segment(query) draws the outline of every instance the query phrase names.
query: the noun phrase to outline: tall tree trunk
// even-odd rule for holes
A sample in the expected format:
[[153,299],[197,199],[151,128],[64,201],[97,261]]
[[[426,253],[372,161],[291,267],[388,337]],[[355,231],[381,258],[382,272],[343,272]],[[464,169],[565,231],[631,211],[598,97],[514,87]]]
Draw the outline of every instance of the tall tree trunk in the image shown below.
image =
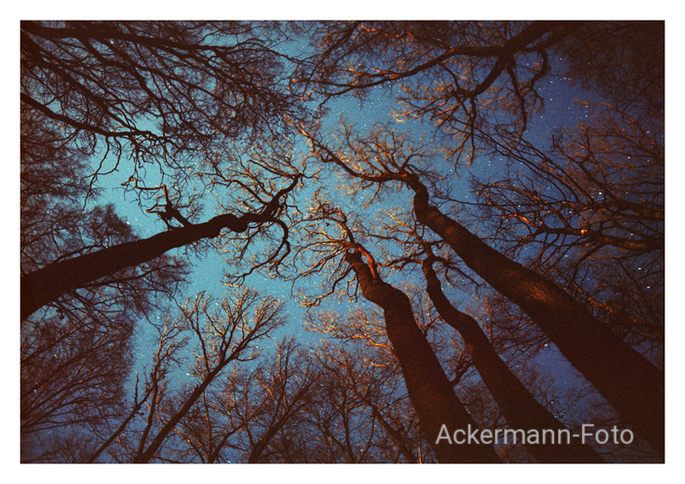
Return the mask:
[[457,310],[450,302],[442,290],[440,281],[432,267],[432,257],[423,261],[423,270],[427,283],[427,292],[443,320],[458,331],[462,336],[475,366],[506,420],[512,429],[532,430],[541,436],[545,430],[553,431],[555,442],[548,438],[538,444],[527,444],[526,447],[538,461],[543,463],[604,462],[602,458],[590,447],[571,437],[571,432],[563,425],[542,405],[537,401],[501,359],[477,322],[468,315]]
[[169,435],[202,395],[210,384],[221,371],[233,358],[225,358],[210,372],[206,375],[201,384],[197,386],[186,400],[183,405],[166,423],[160,430],[145,451],[141,452],[134,457],[133,463],[148,463],[155,455]]
[[173,229],[153,236],[149,238],[125,243],[49,265],[26,275],[21,278],[21,316],[22,320],[29,316],[39,308],[55,300],[65,293],[84,286],[103,277],[113,274],[128,267],[137,265],[155,258],[174,248],[181,247],[205,238],[212,238],[218,236],[222,228],[228,228],[235,231],[246,230],[237,224],[241,220],[229,213],[215,217],[206,223]]
[[664,449],[664,376],[662,372],[595,318],[580,304],[550,280],[509,259],[492,248],[457,222],[430,205],[428,190],[415,175],[403,176],[404,182],[415,191],[414,210],[418,221],[427,226],[444,240],[469,267],[499,292],[523,309],[548,336],[572,365],[589,381],[641,436],[663,455]]
[[362,254],[355,250],[347,253],[346,259],[355,272],[360,287],[365,298],[381,307],[384,311],[387,335],[399,360],[410,399],[418,417],[422,432],[433,448],[440,462],[499,462],[499,459],[491,445],[450,443],[447,439],[438,439],[444,424],[451,435],[458,429],[477,429],[477,426],[458,399],[433,350],[415,321],[410,301],[403,292],[384,282],[369,267],[362,259]]
[[161,233],[146,239],[129,242],[52,264],[21,277],[21,320],[25,319],[38,309],[72,290],[80,288],[103,277],[113,274],[127,267],[134,266],[153,259],[172,249],[184,246],[205,238],[216,238],[224,228],[239,233],[246,231],[250,223],[261,223],[278,220],[273,218],[279,207],[280,197],[286,194],[296,186],[300,176],[296,176],[289,186],[279,191],[264,207],[259,213],[247,213],[238,217],[232,214],[221,214],[204,223],[195,225],[190,224]]

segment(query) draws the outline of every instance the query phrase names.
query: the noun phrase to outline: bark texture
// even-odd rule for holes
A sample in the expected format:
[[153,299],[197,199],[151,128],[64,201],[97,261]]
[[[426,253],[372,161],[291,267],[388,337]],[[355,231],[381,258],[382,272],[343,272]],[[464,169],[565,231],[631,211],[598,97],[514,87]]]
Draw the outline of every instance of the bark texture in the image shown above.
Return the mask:
[[641,437],[645,438],[662,456],[664,451],[664,373],[614,334],[585,308],[550,280],[500,254],[462,226],[430,204],[427,188],[414,176],[407,176],[403,181],[415,191],[414,210],[418,221],[428,227],[445,241],[469,267],[499,292],[516,304],[543,330],[566,358],[606,399],[626,420]]
[[[435,307],[443,320],[458,331],[462,335],[472,359],[473,363],[509,425],[511,429],[537,430],[540,436],[545,429],[553,430],[556,435],[567,430],[548,410],[535,399],[499,356],[478,323],[470,316],[456,309],[442,291],[441,284],[433,268],[431,259],[426,259],[422,264],[427,283],[427,291]],[[605,461],[590,447],[582,444],[576,439],[571,438],[569,444],[549,441],[539,444],[527,444],[526,447],[539,462],[550,463],[597,463]]]
[[346,259],[353,269],[365,298],[381,307],[384,311],[387,334],[399,361],[411,402],[417,414],[422,431],[434,450],[439,462],[481,462],[499,462],[499,458],[491,445],[479,444],[451,444],[443,438],[436,444],[442,425],[446,425],[451,435],[457,429],[477,428],[477,426],[456,396],[452,387],[429,343],[415,321],[410,301],[403,292],[384,282],[369,267],[362,259],[362,254],[356,250],[347,253]]

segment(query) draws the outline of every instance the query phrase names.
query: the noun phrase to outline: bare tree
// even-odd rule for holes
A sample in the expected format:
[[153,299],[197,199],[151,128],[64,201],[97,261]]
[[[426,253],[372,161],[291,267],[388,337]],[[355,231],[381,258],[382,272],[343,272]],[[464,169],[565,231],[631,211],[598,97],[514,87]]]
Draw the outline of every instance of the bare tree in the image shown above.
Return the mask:
[[[21,441],[23,462],[562,462],[660,461],[664,454],[664,99],[663,22],[445,21],[264,22],[144,21],[25,21],[21,23]],[[579,422],[630,427],[638,438],[630,445],[458,444],[437,437],[458,429],[577,430]],[[558,126],[548,98],[560,79],[565,93],[593,96],[578,124]],[[223,259],[210,270],[232,291],[222,300],[189,267],[209,256]],[[358,127],[332,117],[359,100]],[[303,321],[315,340],[305,349],[297,324]],[[141,216],[122,218],[127,203]],[[260,286],[267,292],[262,296],[246,288]],[[281,306],[292,303],[287,322]]]
[[[317,359],[326,377],[321,402],[311,414],[316,417],[318,438],[337,448],[345,462],[403,462],[414,463],[426,458],[422,451],[423,444],[413,411],[401,384],[401,374],[392,349],[373,339],[357,338],[345,344],[342,340],[343,333],[350,337],[363,325],[343,330],[343,326],[333,320],[323,323],[335,325],[331,327],[317,326],[317,330],[332,331],[341,337],[337,345],[328,344],[317,347]],[[387,337],[380,323],[378,336],[384,341]],[[364,325],[371,325],[363,312],[359,316],[365,319]],[[331,413],[325,414],[322,410],[330,408]],[[351,314],[344,323],[352,322]],[[336,419],[342,425],[335,425]]]
[[257,340],[269,336],[273,330],[284,323],[279,313],[281,305],[273,298],[262,298],[255,292],[244,290],[234,296],[222,300],[219,307],[214,307],[211,299],[201,294],[181,308],[181,316],[178,323],[195,338],[195,360],[192,371],[198,383],[191,389],[186,389],[173,401],[167,401],[164,407],[157,409],[150,407],[148,415],[149,422],[157,415],[161,415],[161,419],[153,436],[145,431],[140,439],[138,448],[132,460],[138,463],[148,462],[156,458],[165,442],[188,413],[197,403],[224,368],[233,362],[246,362],[258,357],[259,351],[254,345]]
[[569,361],[657,450],[662,450],[664,441],[664,374],[638,352],[614,334],[585,308],[551,280],[504,256],[431,203],[429,192],[416,166],[420,160],[422,149],[414,150],[410,147],[403,154],[398,148],[409,143],[398,138],[396,133],[389,132],[376,135],[375,140],[361,142],[361,146],[376,146],[366,150],[358,149],[354,163],[349,163],[347,154],[339,155],[311,137],[314,152],[322,161],[334,164],[345,172],[351,180],[358,179],[363,183],[402,183],[414,192],[413,211],[416,219],[445,241],[467,266],[498,291],[520,307],[550,338]]
[[21,24],[22,76],[22,108],[39,112],[59,124],[73,141],[78,141],[88,154],[93,154],[102,142],[105,148],[95,175],[112,169],[103,167],[109,152],[116,156],[115,169],[125,152],[131,153],[134,163],[130,169],[132,174],[145,165],[153,165],[170,174],[228,139],[279,131],[285,115],[296,116],[298,111],[279,79],[281,67],[278,54],[269,48],[266,36],[257,34],[258,25],[238,22],[114,22],[46,22],[26,21]]
[[516,167],[511,166],[506,177],[480,181],[474,184],[482,202],[475,215],[491,228],[491,242],[511,256],[525,258],[531,266],[556,278],[571,292],[588,301],[595,311],[609,321],[613,329],[633,344],[648,344],[658,349],[663,343],[664,213],[664,153],[661,135],[657,129],[650,130],[638,124],[636,120],[610,106],[598,106],[593,117],[573,130],[567,130],[555,137],[551,153],[546,153],[527,143],[498,148]]
[[289,229],[276,217],[281,207],[280,198],[294,188],[300,178],[296,177],[291,184],[274,195],[259,213],[249,213],[237,216],[230,213],[219,215],[204,223],[196,225],[192,224],[163,232],[147,239],[133,241],[117,245],[49,265],[22,277],[22,318],[26,317],[45,304],[55,299],[64,293],[84,286],[128,267],[138,265],[154,259],[174,248],[184,246],[205,238],[213,238],[219,236],[223,228],[227,228],[235,232],[243,232],[249,229],[251,224],[275,224],[280,226],[284,231],[282,242],[276,252],[271,255],[271,259],[284,256],[279,252],[288,247],[287,235]]
[[[23,458],[34,459],[46,447],[43,442],[53,441],[59,447],[61,434],[88,440],[87,433],[104,431],[110,419],[118,419],[123,411],[124,382],[130,369],[130,340],[136,321],[149,315],[159,304],[158,296],[173,297],[186,273],[183,262],[166,255],[143,266],[119,271],[101,280],[98,286],[87,286],[50,301],[21,323],[21,391]],[[39,114],[22,111],[21,264],[22,275],[29,273],[52,262],[57,263],[109,245],[125,243],[136,237],[132,229],[119,218],[111,204],[86,209],[79,203],[89,188],[79,183],[86,169],[83,153],[60,134],[60,130]]]
[[312,34],[316,54],[302,64],[299,84],[307,95],[318,94],[325,102],[330,98],[350,93],[364,97],[375,87],[400,87],[392,93],[404,106],[403,118],[425,118],[438,123],[449,141],[456,165],[460,158],[476,159],[478,150],[484,148],[477,135],[481,132],[496,133],[501,130],[520,136],[525,132],[529,118],[542,106],[542,98],[538,92],[541,82],[549,73],[553,64],[552,54],[557,45],[581,26],[580,22],[463,22],[455,21],[433,22],[358,22],[322,23]]
[[476,428],[475,424],[458,399],[439,361],[422,331],[417,325],[410,300],[404,293],[381,279],[375,261],[371,255],[355,238],[347,223],[347,216],[341,210],[323,204],[319,209],[319,216],[338,225],[343,233],[343,239],[336,241],[344,251],[344,259],[355,276],[364,298],[383,308],[387,335],[400,364],[411,402],[417,413],[422,431],[434,450],[440,462],[499,462],[497,455],[490,446],[454,446],[438,439],[442,426],[452,429]]
[[[443,319],[451,326],[458,330],[464,339],[474,364],[505,418],[512,428],[542,431],[548,428],[558,432],[569,430],[537,401],[500,358],[478,323],[470,316],[456,309],[442,291],[441,284],[433,268],[435,257],[428,248],[427,257],[423,261],[422,266],[427,285],[427,291],[433,303]],[[602,462],[601,458],[590,448],[569,439],[569,442],[530,444],[525,447],[541,462]]]
[[219,443],[231,451],[222,455],[219,444],[214,444],[214,453],[207,453],[207,462],[230,460],[249,463],[270,462],[287,462],[292,450],[282,447],[287,434],[299,432],[303,411],[314,403],[312,396],[313,388],[320,376],[309,359],[307,351],[297,346],[292,337],[276,344],[275,352],[253,370],[239,369],[228,376],[224,385],[217,389],[212,398],[214,411],[210,420],[203,420],[203,435],[208,436],[209,427],[232,429],[229,435],[225,429]]

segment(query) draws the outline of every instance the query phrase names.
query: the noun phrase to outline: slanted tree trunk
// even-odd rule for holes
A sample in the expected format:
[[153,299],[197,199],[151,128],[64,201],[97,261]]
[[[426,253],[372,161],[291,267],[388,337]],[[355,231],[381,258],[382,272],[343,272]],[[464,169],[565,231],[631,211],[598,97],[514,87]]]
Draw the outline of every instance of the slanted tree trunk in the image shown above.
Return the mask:
[[226,365],[231,362],[233,358],[225,358],[210,372],[206,375],[200,385],[196,386],[194,390],[186,400],[183,405],[166,423],[160,430],[150,444],[145,450],[134,457],[133,463],[147,463],[153,458],[168,436],[173,431],[176,426],[203,394],[206,389]]
[[588,310],[550,280],[509,259],[492,248],[457,222],[430,205],[428,190],[415,175],[407,175],[402,179],[415,192],[414,209],[417,220],[428,227],[445,241],[469,267],[499,292],[516,304],[543,330],[566,358],[606,399],[626,420],[641,437],[645,438],[662,456],[664,451],[664,376],[662,372],[590,314]]
[[570,437],[571,432],[562,424],[542,405],[537,401],[501,359],[477,322],[470,316],[456,309],[442,291],[441,284],[432,266],[432,259],[430,257],[423,261],[423,270],[427,283],[427,291],[433,304],[444,321],[457,330],[462,335],[473,362],[483,381],[492,395],[502,414],[512,429],[535,430],[541,436],[545,430],[553,431],[555,438],[562,436],[555,442],[548,438],[538,444],[528,444],[525,446],[540,463],[572,463],[585,462],[597,463],[605,461],[590,447],[583,444],[577,439]]
[[445,424],[451,436],[456,429],[476,429],[477,426],[458,399],[433,350],[415,321],[410,301],[403,292],[384,282],[369,267],[362,259],[362,254],[356,250],[346,253],[346,259],[356,274],[359,285],[365,298],[383,308],[387,334],[399,361],[411,402],[417,414],[422,432],[433,448],[440,462],[498,462],[499,459],[491,445],[449,443],[445,438],[437,442],[442,426]]
[[128,267],[137,265],[160,256],[169,250],[187,245],[205,238],[217,237],[223,227],[236,231],[246,230],[239,224],[241,220],[231,214],[225,214],[216,217],[206,223],[173,229],[145,239],[128,242],[52,264],[21,277],[21,319],[24,319],[41,307],[55,300],[65,293],[84,286],[103,277],[113,274]]
[[247,230],[250,223],[262,223],[270,221],[277,221],[273,218],[279,206],[280,197],[292,190],[300,179],[296,176],[291,184],[277,193],[261,212],[244,214],[239,217],[232,214],[219,215],[204,223],[195,225],[191,224],[169,230],[146,239],[125,243],[49,265],[26,275],[21,277],[21,319],[23,320],[41,307],[55,300],[65,293],[82,287],[94,281],[117,272],[127,267],[134,266],[153,259],[172,249],[188,245],[204,238],[216,238],[224,228],[240,234]]

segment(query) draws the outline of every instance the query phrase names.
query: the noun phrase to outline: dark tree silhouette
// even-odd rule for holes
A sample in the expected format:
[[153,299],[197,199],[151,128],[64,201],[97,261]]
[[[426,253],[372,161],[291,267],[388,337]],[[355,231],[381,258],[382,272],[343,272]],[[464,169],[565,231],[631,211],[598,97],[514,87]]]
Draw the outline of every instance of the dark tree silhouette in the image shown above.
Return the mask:
[[[445,322],[457,330],[463,337],[474,365],[491,393],[504,417],[512,428],[537,431],[541,434],[546,429],[553,430],[558,436],[569,430],[536,400],[500,358],[478,323],[470,316],[456,309],[442,291],[441,284],[433,268],[435,257],[429,252],[421,265],[426,279],[428,293],[437,310]],[[589,447],[569,438],[568,441],[529,444],[525,447],[541,462],[602,462],[601,457]]]
[[658,359],[663,350],[664,212],[664,150],[660,130],[640,126],[635,119],[609,106],[598,106],[591,117],[577,128],[560,133],[555,138],[551,153],[546,153],[527,143],[510,146],[499,145],[497,150],[511,162],[507,175],[473,183],[481,202],[475,216],[490,228],[490,242],[501,248],[508,256],[525,258],[530,266],[555,278],[570,292],[585,300],[611,324],[613,330],[633,344],[647,344],[655,349],[653,358]]
[[[220,311],[210,309],[210,298],[200,295],[181,309],[181,323],[196,338],[199,351],[193,370],[196,374],[198,383],[193,389],[173,403],[168,415],[154,435],[148,440],[148,433],[143,434],[132,462],[143,463],[153,460],[170,435],[181,421],[196,404],[222,371],[233,362],[249,361],[256,357],[255,342],[268,336],[285,321],[280,317],[281,305],[272,298],[260,298],[255,292],[243,291],[233,297],[222,302]],[[154,419],[156,411],[154,407],[149,407],[149,420]]]
[[258,213],[249,213],[238,216],[231,214],[219,215],[204,223],[175,228],[146,239],[128,242],[52,264],[23,276],[21,282],[22,302],[21,319],[30,315],[37,309],[67,292],[76,289],[128,267],[137,265],[155,259],[171,249],[188,245],[205,238],[218,237],[224,228],[240,233],[248,230],[252,224],[275,224],[280,226],[284,232],[281,246],[269,259],[274,259],[280,256],[281,249],[288,249],[288,227],[275,217],[281,208],[281,198],[296,186],[300,177],[296,177],[290,185],[276,193],[270,202]]
[[[234,455],[238,460],[249,463],[280,462],[288,462],[287,454],[291,453],[294,449],[285,448],[289,435],[297,434],[300,427],[304,425],[303,416],[305,409],[315,403],[314,396],[315,387],[321,376],[319,370],[310,359],[308,351],[295,345],[294,339],[291,337],[278,343],[274,354],[253,371],[243,371],[231,373],[224,387],[216,393],[216,401],[222,403],[215,405],[222,410],[216,414],[214,425],[220,425],[222,421],[227,421],[236,431],[227,441],[226,446],[231,448],[230,455]],[[304,461],[309,456],[303,455],[298,458]],[[209,457],[218,456],[218,445],[214,454]]]
[[419,418],[422,431],[431,444],[440,462],[499,462],[498,458],[492,447],[484,445],[455,445],[438,439],[442,426],[446,425],[450,432],[477,427],[458,399],[437,358],[414,319],[410,301],[405,294],[381,280],[373,268],[373,261],[364,262],[362,258],[362,247],[346,254],[346,260],[354,270],[364,297],[380,306],[384,311],[388,336],[399,359],[410,398]]
[[313,355],[322,377],[316,395],[316,404],[307,410],[305,430],[295,442],[305,440],[299,453],[305,462],[343,462],[352,463],[375,462],[434,462],[436,457],[429,442],[422,436],[414,410],[409,399],[397,357],[388,338],[382,310],[357,306],[347,314],[326,310],[308,312],[307,327],[317,333],[329,337],[317,346]]
[[458,429],[465,430],[478,427],[455,394],[453,388],[432,348],[416,322],[410,300],[404,293],[381,279],[372,256],[355,238],[347,223],[347,217],[338,209],[325,205],[320,208],[323,217],[340,226],[347,239],[339,243],[346,249],[344,259],[354,273],[364,298],[383,308],[387,335],[399,362],[410,399],[418,417],[423,434],[433,448],[440,462],[498,462],[499,458],[490,445],[453,445],[451,441],[438,440],[444,425],[453,433]]
[[447,216],[431,203],[428,189],[410,162],[421,156],[421,150],[414,151],[404,143],[407,152],[401,153],[403,142],[392,132],[362,143],[376,148],[363,151],[353,164],[345,161],[345,155],[340,156],[317,140],[310,138],[316,156],[324,162],[331,163],[340,168],[353,180],[357,178],[363,183],[379,183],[400,182],[413,190],[413,211],[417,221],[428,228],[448,244],[467,266],[494,288],[524,310],[555,344],[568,360],[657,451],[662,452],[664,443],[664,374],[634,349],[614,334],[585,308],[551,280],[506,257],[488,245],[454,219]]
[[[419,462],[423,454],[420,442],[416,441],[419,431],[413,423],[416,419],[411,415],[403,415],[407,410],[397,386],[392,382],[402,382],[391,348],[374,340],[356,339],[360,344],[345,345],[341,339],[334,345],[330,343],[317,347],[317,362],[328,377],[320,395],[320,404],[313,414],[324,417],[317,419],[317,433],[325,437],[316,440],[329,442],[345,455],[344,462]],[[337,331],[323,326],[324,331]],[[326,318],[316,318],[321,324]],[[353,335],[355,330],[346,324]],[[342,424],[335,427],[336,419]],[[386,332],[380,327],[380,335]],[[379,351],[369,350],[376,347]],[[343,431],[336,432],[336,427]]]
[[[93,197],[98,176],[118,169],[122,156],[129,152],[134,163],[124,167],[138,181],[138,169],[155,165],[162,175],[169,173],[177,190],[186,185],[197,170],[191,168],[217,153],[226,153],[229,143],[263,134],[286,133],[284,118],[299,119],[304,110],[295,105],[278,78],[281,67],[276,53],[250,34],[254,26],[239,23],[183,22],[39,22],[25,21],[21,28],[22,72],[22,116],[29,120],[39,119],[46,127],[42,130],[26,130],[22,135],[22,164],[35,175],[23,174],[24,190],[31,190],[34,182],[46,186],[60,169],[72,174],[69,159],[79,163],[81,181],[65,178],[62,191],[73,200]],[[84,247],[74,247],[71,256],[60,254],[66,261],[47,258],[25,270],[22,285],[22,319],[61,294],[122,269],[157,257],[168,250],[208,237],[215,237],[225,226],[244,233],[246,224],[271,220],[277,207],[267,200],[262,208],[244,218],[228,215],[191,227],[188,220],[169,202],[167,216],[181,221],[188,230],[165,234],[134,245],[99,253]],[[106,167],[111,152],[115,157],[112,167]],[[85,160],[101,152],[99,161]],[[37,159],[41,164],[40,172],[33,168]],[[158,120],[161,126],[151,126],[150,119]],[[85,259],[73,257],[90,251]]]
[[[21,400],[22,462],[581,462],[662,460],[664,456],[664,22],[464,21],[245,22],[179,21],[23,21],[20,26],[21,216]],[[539,443],[455,444],[439,436],[463,429],[565,432],[581,422],[628,427],[639,437],[631,445]],[[571,110],[579,122],[555,112],[573,94],[588,102]],[[219,258],[206,274],[223,273],[210,282],[188,268]],[[220,300],[210,293],[215,285],[232,287],[235,296]],[[358,127],[335,114],[353,115]],[[262,287],[264,297],[246,288]]]
[[[173,171],[195,161],[225,140],[267,132],[276,133],[282,128],[283,115],[296,116],[298,110],[279,81],[280,67],[278,55],[267,46],[266,36],[258,36],[259,25],[236,22],[85,22],[46,22],[24,21],[21,25],[22,78],[21,107],[38,112],[57,123],[91,155],[102,142],[106,146],[101,162],[112,152],[116,157],[116,167],[124,153],[129,151],[135,164],[131,172],[147,164],[152,164],[178,178],[182,173]],[[102,165],[94,172],[106,171]]]
[[[157,305],[157,296],[174,294],[185,274],[184,264],[172,257],[164,256],[141,267],[119,271],[100,281],[99,287],[85,287],[52,301],[31,317],[23,319],[21,329],[21,427],[23,444],[22,461],[46,459],[50,452],[43,443],[60,434],[71,435],[70,439],[80,439],[78,429],[88,428],[98,432],[107,428],[109,420],[119,418],[124,410],[122,400],[126,376],[131,369],[130,340],[137,319],[150,315]],[[85,210],[80,202],[89,190],[81,181],[87,169],[83,152],[63,137],[63,131],[39,113],[22,110],[21,153],[21,270],[24,275],[52,262],[57,263],[106,246],[126,243],[135,237],[132,229],[119,218],[110,204]]]
[[659,451],[663,451],[664,439],[664,374],[645,358],[615,335],[586,309],[551,281],[504,256],[487,245],[457,222],[441,213],[436,207],[430,205],[426,187],[413,175],[405,181],[415,192],[414,209],[417,219],[443,238],[465,263],[498,291],[522,308],[558,347],[562,353],[635,428],[644,437]]

